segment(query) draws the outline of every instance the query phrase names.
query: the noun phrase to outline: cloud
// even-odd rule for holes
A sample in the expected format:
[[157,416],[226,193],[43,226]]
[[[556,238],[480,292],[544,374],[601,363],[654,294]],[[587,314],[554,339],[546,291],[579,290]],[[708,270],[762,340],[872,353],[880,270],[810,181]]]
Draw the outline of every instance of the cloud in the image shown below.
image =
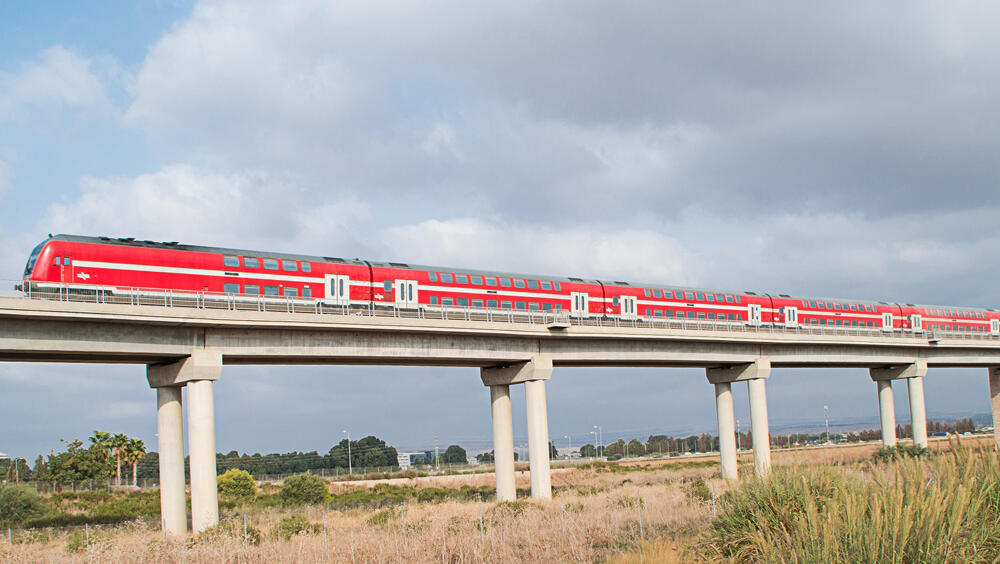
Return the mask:
[[350,228],[368,213],[363,203],[347,199],[335,202],[315,198],[308,191],[286,181],[263,172],[216,172],[179,164],[166,166],[155,172],[122,178],[83,178],[80,195],[74,200],[51,205],[39,226],[39,231],[60,232],[91,235],[133,236],[140,239],[173,240],[197,244],[222,245],[240,248],[256,248],[329,254],[329,247],[355,240]]
[[43,49],[35,60],[21,63],[16,69],[9,71],[0,70],[0,121],[22,125],[53,125],[59,123],[67,112],[77,112],[93,114],[105,114],[113,110],[105,84],[110,74],[119,72],[107,58],[98,61],[81,55],[75,51],[59,45]]

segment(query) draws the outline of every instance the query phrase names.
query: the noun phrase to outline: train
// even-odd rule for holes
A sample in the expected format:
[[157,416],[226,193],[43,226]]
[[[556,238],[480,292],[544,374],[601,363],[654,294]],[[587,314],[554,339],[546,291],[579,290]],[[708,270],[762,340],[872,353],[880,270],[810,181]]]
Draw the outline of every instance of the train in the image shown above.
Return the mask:
[[50,235],[30,252],[20,288],[27,291],[57,288],[125,293],[155,290],[226,297],[234,299],[314,301],[332,305],[427,309],[506,310],[514,312],[557,312],[580,318],[617,318],[625,320],[675,321],[793,327],[862,328],[879,331],[954,333],[1000,336],[1000,311],[992,309],[793,296],[786,294],[683,287],[673,285],[476,270],[403,263],[255,251],[101,236]]

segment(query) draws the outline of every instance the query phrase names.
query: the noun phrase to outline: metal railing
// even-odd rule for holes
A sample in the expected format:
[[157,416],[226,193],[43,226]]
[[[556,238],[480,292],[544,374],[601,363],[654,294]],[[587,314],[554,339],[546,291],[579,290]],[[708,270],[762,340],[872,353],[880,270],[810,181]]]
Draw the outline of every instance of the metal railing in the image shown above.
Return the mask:
[[736,321],[671,318],[626,317],[615,315],[576,315],[564,310],[541,310],[496,309],[460,306],[421,305],[417,307],[401,307],[392,303],[360,301],[338,304],[315,298],[270,296],[245,296],[203,291],[182,291],[167,289],[132,287],[127,288],[67,283],[35,284],[22,288],[23,281],[0,280],[0,296],[33,300],[236,311],[348,316],[382,318],[449,320],[497,323],[543,325],[553,327],[585,326],[591,327],[638,328],[731,333],[786,334],[825,336],[848,336],[882,338],[908,338],[923,341],[954,339],[1000,342],[1000,336],[985,332],[944,331],[936,329],[913,332],[909,330],[823,325],[750,324],[745,321]]

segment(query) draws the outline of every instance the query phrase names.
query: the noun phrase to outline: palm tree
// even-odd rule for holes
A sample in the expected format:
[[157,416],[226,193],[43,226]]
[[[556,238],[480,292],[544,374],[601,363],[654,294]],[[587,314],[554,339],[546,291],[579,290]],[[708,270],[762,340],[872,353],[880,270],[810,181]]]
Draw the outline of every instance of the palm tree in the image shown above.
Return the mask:
[[124,447],[123,457],[126,462],[132,466],[133,482],[133,486],[137,486],[137,466],[140,460],[144,457],[146,450],[143,440],[131,438]]
[[110,439],[107,444],[115,455],[116,459],[116,485],[121,486],[121,466],[123,450],[130,440],[128,436],[123,433],[115,433]]

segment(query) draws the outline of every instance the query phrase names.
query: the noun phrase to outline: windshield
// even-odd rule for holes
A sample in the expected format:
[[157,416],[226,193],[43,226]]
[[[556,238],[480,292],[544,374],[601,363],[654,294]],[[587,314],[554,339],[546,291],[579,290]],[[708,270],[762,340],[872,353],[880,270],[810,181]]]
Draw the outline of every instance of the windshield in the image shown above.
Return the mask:
[[47,241],[42,241],[44,242],[38,244],[32,251],[29,257],[24,273],[24,277],[30,277],[37,260],[44,246]]

